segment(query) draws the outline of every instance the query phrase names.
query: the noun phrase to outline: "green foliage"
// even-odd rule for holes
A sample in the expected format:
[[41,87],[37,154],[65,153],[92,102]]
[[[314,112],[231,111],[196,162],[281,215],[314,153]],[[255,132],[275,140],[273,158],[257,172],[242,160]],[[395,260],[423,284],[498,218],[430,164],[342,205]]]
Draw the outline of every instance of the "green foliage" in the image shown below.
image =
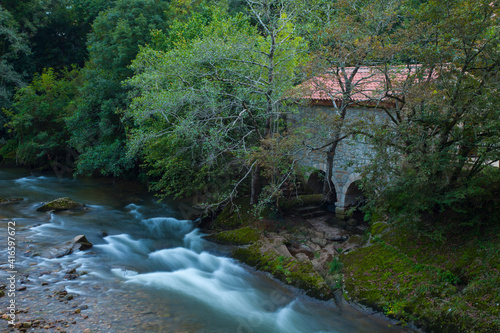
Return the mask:
[[2,154],[8,156],[10,148],[14,150],[16,162],[22,165],[46,168],[52,165],[63,164],[71,168],[74,156],[67,143],[70,135],[67,129],[65,120],[73,112],[73,102],[77,94],[77,89],[80,83],[78,69],[66,70],[62,71],[59,75],[49,68],[40,75],[36,75],[32,83],[28,86],[18,90],[15,96],[12,110],[6,112],[9,118],[7,126],[13,138],[11,142],[2,150]]
[[53,68],[57,71],[75,64],[82,66],[87,53],[85,43],[87,34],[90,30],[90,25],[100,10],[105,8],[113,2],[113,0],[67,0],[49,1],[27,0],[23,1],[11,0],[4,0],[0,6],[0,79],[2,83],[0,87],[0,107],[10,107],[11,100],[15,89],[24,85],[33,78],[34,73],[41,74],[44,68]]
[[[12,13],[2,5],[0,5],[0,83],[0,108],[9,107],[14,88],[24,85],[24,76],[22,72],[14,63],[21,55],[27,55],[31,52],[28,45],[28,38],[27,34],[22,32],[20,24],[16,20]],[[0,123],[3,127],[5,121],[3,118]]]
[[[449,231],[464,231],[465,226],[489,225],[495,223],[493,218],[474,209],[472,204],[487,197],[486,192],[494,196],[497,180],[492,180],[486,188],[476,185],[491,177],[482,171],[492,162],[500,158],[498,146],[500,129],[498,87],[500,32],[498,28],[498,6],[488,1],[473,3],[456,0],[444,4],[437,2],[427,2],[407,7],[404,29],[394,34],[393,42],[399,53],[422,65],[411,67],[413,71],[392,88],[400,94],[396,99],[395,107],[387,111],[390,121],[386,124],[375,123],[372,129],[372,142],[376,152],[372,164],[364,171],[365,179],[364,186],[366,191],[371,194],[371,205],[375,211],[379,208],[400,223],[410,223],[439,239]],[[436,42],[427,43],[431,39]]]
[[86,45],[87,34],[91,31],[91,24],[97,16],[99,11],[103,10],[114,2],[113,0],[61,0],[59,1],[49,1],[47,5],[46,14],[43,18],[43,24],[39,26],[36,32],[30,39],[32,46],[32,56],[36,72],[41,72],[43,68],[49,67],[59,70],[68,66],[75,65],[82,67],[88,55]]
[[72,135],[70,142],[80,154],[77,170],[79,174],[97,174],[118,176],[122,175],[133,166],[135,157],[126,154],[126,129],[129,125],[126,120],[122,120],[121,110],[125,109],[128,102],[127,89],[122,86],[121,82],[133,74],[129,66],[139,50],[139,46],[151,41],[150,30],[164,27],[166,3],[149,0],[120,0],[115,2],[114,6],[100,13],[93,24],[93,29],[88,38],[89,59],[82,70],[83,84],[80,97],[77,101],[77,109],[68,122]]
[[[165,195],[185,196],[198,191],[200,185],[213,183],[217,185],[212,192],[212,202],[234,197],[242,187],[248,185],[248,178],[257,179],[261,174],[260,169],[263,164],[268,165],[277,160],[271,154],[264,155],[273,158],[265,160],[261,151],[271,151],[267,147],[274,146],[283,128],[280,105],[284,104],[285,94],[290,87],[294,70],[301,60],[300,53],[305,50],[303,41],[293,35],[293,27],[284,13],[280,18],[275,12],[271,13],[274,21],[265,26],[267,33],[261,34],[249,23],[249,19],[240,14],[231,17],[222,9],[211,7],[196,15],[186,22],[175,21],[168,36],[162,32],[153,32],[155,45],[143,48],[132,66],[137,74],[127,83],[135,89],[133,101],[127,113],[134,121],[135,126],[131,148],[131,153],[142,152],[151,176],[159,177]],[[159,141],[168,146],[161,163],[155,163]],[[194,175],[198,181],[186,183],[181,187],[168,185],[182,182]],[[261,4],[256,4],[256,15],[261,15]],[[222,175],[228,175],[220,183],[216,180]]]
[[335,257],[336,258],[333,258],[329,265],[330,266],[329,269],[330,274],[337,274],[341,272],[342,268],[342,264],[339,258]]
[[259,220],[269,217],[264,212],[260,215],[256,214],[255,211],[251,205],[248,197],[241,197],[227,204],[221,212],[217,216],[215,220],[211,224],[211,228],[218,230],[236,229],[248,226],[254,226],[259,225]]

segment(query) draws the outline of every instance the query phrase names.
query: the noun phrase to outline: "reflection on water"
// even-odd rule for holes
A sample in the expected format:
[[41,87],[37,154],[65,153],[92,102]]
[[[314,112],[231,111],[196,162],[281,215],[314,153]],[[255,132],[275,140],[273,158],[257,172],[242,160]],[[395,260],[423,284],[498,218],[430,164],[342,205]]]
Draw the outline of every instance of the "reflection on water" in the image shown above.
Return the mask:
[[[20,232],[27,242],[27,250],[19,259],[19,269],[27,272],[33,269],[46,269],[51,273],[33,277],[65,288],[70,292],[78,294],[90,304],[89,310],[100,318],[92,326],[105,332],[296,332],[395,332],[384,324],[349,307],[338,308],[331,302],[320,302],[304,296],[297,290],[286,287],[263,274],[256,272],[226,256],[223,248],[204,240],[191,221],[181,220],[173,205],[158,204],[136,184],[131,183],[127,186],[112,184],[108,181],[61,179],[49,176],[28,176],[17,171],[2,170],[0,174],[0,197],[24,197],[20,204],[0,206],[0,214],[4,219],[17,220]],[[55,246],[83,233],[95,246],[89,251],[75,253],[58,259],[48,259],[43,256]],[[88,206],[88,210],[75,212],[43,213],[34,211],[42,201],[48,201],[65,195]],[[82,275],[71,282],[60,277],[70,268],[74,268]],[[35,286],[29,289],[34,301],[41,290]]]

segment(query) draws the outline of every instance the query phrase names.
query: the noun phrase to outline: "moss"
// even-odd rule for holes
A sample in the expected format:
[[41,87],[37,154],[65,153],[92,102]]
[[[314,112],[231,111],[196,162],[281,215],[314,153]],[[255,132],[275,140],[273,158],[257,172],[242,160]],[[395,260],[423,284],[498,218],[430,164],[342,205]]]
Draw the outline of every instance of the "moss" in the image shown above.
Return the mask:
[[353,235],[349,237],[348,241],[349,243],[361,246],[365,243],[365,238],[363,236],[357,235]]
[[496,266],[500,260],[498,255],[500,248],[499,240],[478,246],[476,241],[438,243],[417,235],[409,230],[399,229],[391,229],[381,236],[372,238],[372,246],[359,249],[348,254],[343,258],[345,286],[349,296],[365,304],[384,311],[388,315],[398,318],[404,322],[413,321],[424,326],[429,330],[444,332],[495,332],[500,326],[499,312],[500,294],[498,287],[500,283],[500,274]]
[[83,207],[84,205],[81,204],[76,202],[69,198],[65,197],[63,198],[59,198],[52,201],[38,208],[37,211],[58,211],[69,210]]
[[224,243],[235,245],[245,245],[250,244],[256,242],[259,238],[259,232],[254,229],[250,227],[244,227],[235,230],[225,231],[213,234],[206,237],[207,239],[219,242]]
[[247,197],[237,199],[231,204],[227,205],[211,224],[211,228],[217,230],[222,230],[235,229],[254,224],[261,218],[255,212],[253,208],[250,204],[250,199]]
[[284,200],[280,201],[279,208],[283,210],[283,211],[287,211],[293,208],[293,207],[302,206],[306,206],[316,204],[322,204],[324,200],[324,198],[322,194],[310,194],[306,195],[301,195],[288,200]]
[[371,234],[375,236],[380,234],[387,230],[389,226],[387,223],[381,222],[376,222],[371,225],[370,230]]
[[260,270],[268,272],[283,282],[304,290],[305,290],[307,295],[321,299],[330,299],[334,293],[321,276],[315,271],[310,263],[300,262],[294,258],[286,258],[273,251],[262,251],[262,242],[258,242],[248,247],[238,248],[233,252],[233,256],[243,262],[255,267]]

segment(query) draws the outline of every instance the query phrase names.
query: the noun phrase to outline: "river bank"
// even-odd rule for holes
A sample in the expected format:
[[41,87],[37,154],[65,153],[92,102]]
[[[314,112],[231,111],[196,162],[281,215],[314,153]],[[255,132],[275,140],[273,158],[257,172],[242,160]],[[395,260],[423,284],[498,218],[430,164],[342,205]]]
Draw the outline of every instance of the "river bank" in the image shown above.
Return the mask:
[[493,230],[488,235],[476,236],[467,235],[442,242],[436,242],[410,231],[381,222],[357,226],[362,231],[354,233],[336,224],[333,214],[318,218],[306,219],[291,215],[280,220],[258,219],[244,208],[234,212],[225,211],[215,220],[206,226],[212,231],[209,238],[223,243],[237,245],[233,252],[234,257],[258,269],[268,272],[283,282],[303,289],[311,296],[322,299],[334,299],[339,303],[344,300],[365,305],[394,319],[397,326],[410,331],[418,327],[427,332],[500,332],[500,291],[500,232]]

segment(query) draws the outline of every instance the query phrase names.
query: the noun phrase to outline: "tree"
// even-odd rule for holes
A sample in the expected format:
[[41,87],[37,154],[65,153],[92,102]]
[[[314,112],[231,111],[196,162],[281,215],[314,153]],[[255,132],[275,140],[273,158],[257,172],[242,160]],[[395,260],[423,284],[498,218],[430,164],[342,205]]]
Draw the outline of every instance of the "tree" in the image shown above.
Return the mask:
[[[334,2],[315,1],[307,5],[302,16],[302,34],[309,37],[313,56],[305,70],[310,79],[299,87],[297,93],[304,95],[318,94],[331,100],[336,114],[332,117],[321,115],[313,120],[315,128],[325,124],[319,134],[314,135],[306,143],[311,152],[325,154],[326,172],[323,193],[327,202],[333,201],[335,194],[332,182],[333,163],[339,143],[353,133],[360,130],[360,120],[349,118],[349,111],[363,100],[367,104],[381,106],[380,102],[388,97],[383,92],[389,90],[389,78],[386,67],[397,63],[397,58],[392,57],[392,35],[401,21],[402,0],[349,1],[339,0]],[[369,83],[376,83],[381,91],[374,92]],[[360,73],[361,69],[365,72],[370,68],[369,73]]]
[[3,150],[4,155],[9,153],[9,147],[15,154],[15,159],[18,164],[31,167],[44,168],[51,167],[58,171],[68,171],[74,162],[75,154],[67,144],[70,134],[67,129],[65,121],[66,117],[71,114],[73,101],[76,95],[79,84],[78,75],[78,70],[64,71],[57,75],[53,69],[47,69],[40,75],[36,75],[31,84],[18,90],[15,95],[12,111],[7,112],[10,119],[6,126],[12,134],[13,139]]
[[[220,181],[220,174],[240,176],[233,184],[230,177],[223,180],[213,200],[232,198],[244,183],[250,187],[252,205],[257,203],[261,189],[261,173],[264,165],[262,156],[276,144],[285,131],[285,125],[283,104],[286,100],[294,78],[294,70],[301,61],[305,45],[301,38],[295,37],[292,22],[294,15],[293,3],[286,1],[264,1],[247,1],[251,19],[255,20],[257,27],[253,27],[244,15],[229,16],[224,10],[214,10],[207,25],[198,24],[199,36],[191,39],[181,38],[192,29],[182,30],[172,50],[143,49],[133,64],[136,74],[128,83],[136,88],[136,95],[129,111],[135,122],[134,143],[136,148],[142,150],[152,175],[160,179],[156,188],[163,188],[166,195],[188,196],[198,185]],[[186,184],[182,187],[173,187],[169,185],[187,173],[202,181],[191,188]],[[160,146],[167,147],[161,163],[155,163],[154,151]],[[185,26],[192,27],[192,22],[202,22],[197,16]],[[246,182],[247,177],[251,177],[250,183]]]
[[[418,64],[405,79],[395,83],[392,98],[398,102],[387,125],[374,131],[374,140],[377,151],[373,164],[365,173],[365,186],[372,194],[371,199],[374,206],[381,207],[398,221],[416,223],[429,232],[436,232],[436,237],[442,237],[443,231],[460,230],[457,225],[479,225],[488,223],[487,209],[477,209],[470,204],[489,189],[479,187],[488,165],[500,158],[499,146],[500,120],[498,91],[499,87],[500,53],[499,7],[495,2],[487,1],[474,2],[455,0],[442,3],[435,2],[413,3],[407,7],[406,19],[401,30],[394,35],[401,57]],[[438,220],[444,224],[444,229],[438,229]]]
[[77,165],[77,171],[81,174],[95,174],[119,176],[123,174],[134,166],[134,159],[126,156],[126,121],[122,122],[121,111],[125,109],[128,102],[128,93],[126,88],[122,86],[121,82],[131,76],[132,72],[129,66],[139,50],[139,45],[144,45],[151,41],[151,30],[163,27],[165,20],[165,10],[168,3],[151,0],[117,0],[112,7],[100,13],[94,22],[92,31],[89,35],[88,40],[89,58],[82,72],[83,83],[77,103],[77,110],[68,120],[68,125],[72,133],[70,143],[80,154]]
[[9,106],[11,97],[13,93],[13,88],[20,87],[24,84],[24,76],[15,65],[14,62],[22,55],[26,55],[30,53],[30,49],[28,45],[28,36],[20,30],[21,27],[14,17],[7,9],[0,5],[0,92],[0,108]]
[[[4,0],[0,6],[0,108],[10,109],[15,90],[26,85],[32,80],[35,73],[41,74],[44,68],[54,68],[57,72],[74,64],[82,66],[87,54],[85,43],[86,35],[90,30],[90,24],[100,10],[107,6],[113,0],[62,0],[40,1],[32,0],[26,1]],[[3,132],[4,124],[7,120],[2,117],[0,124]]]
[[87,36],[91,30],[91,24],[101,11],[103,11],[113,4],[115,0],[54,0],[48,2],[43,17],[44,23],[36,31],[30,39],[33,60],[36,72],[40,73],[45,68],[49,67],[57,70],[74,65],[82,68],[88,55],[86,44]]

